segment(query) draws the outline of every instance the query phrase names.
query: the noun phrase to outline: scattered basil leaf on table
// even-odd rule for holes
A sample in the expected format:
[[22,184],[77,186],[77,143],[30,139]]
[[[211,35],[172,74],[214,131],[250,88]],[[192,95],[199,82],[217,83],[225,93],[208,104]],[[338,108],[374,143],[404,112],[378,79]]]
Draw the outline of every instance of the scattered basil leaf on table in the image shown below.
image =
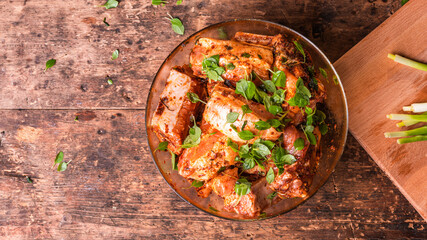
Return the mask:
[[152,5],[163,5],[169,2],[162,0],[152,0]]
[[104,4],[100,6],[103,7],[107,8],[105,9],[116,8],[118,5],[118,1],[116,0],[106,0],[108,1]]
[[46,66],[44,71],[46,72],[46,70],[52,67],[56,64],[56,59],[51,59],[46,62]]
[[26,179],[28,183],[33,183],[32,179],[30,177],[26,176]]
[[174,32],[180,35],[182,35],[184,34],[184,30],[185,30],[183,25],[180,19],[172,17],[169,13],[168,16],[171,17],[166,19],[170,20],[172,28]]
[[68,163],[66,162],[61,162],[58,166],[57,171],[61,172],[66,170],[68,165]]
[[119,54],[119,50],[117,48],[114,52],[113,50],[112,57],[111,59],[114,60],[118,58]]
[[178,5],[182,4],[183,0],[178,0],[176,3],[176,5]]
[[57,165],[55,164],[60,164],[63,160],[64,154],[61,150],[56,156],[55,161],[54,159],[54,164],[53,166]]
[[106,21],[106,17],[104,17],[103,21],[106,26],[110,26],[111,25],[107,22]]
[[113,84],[113,81],[110,79],[108,79],[107,82],[110,86],[111,85]]

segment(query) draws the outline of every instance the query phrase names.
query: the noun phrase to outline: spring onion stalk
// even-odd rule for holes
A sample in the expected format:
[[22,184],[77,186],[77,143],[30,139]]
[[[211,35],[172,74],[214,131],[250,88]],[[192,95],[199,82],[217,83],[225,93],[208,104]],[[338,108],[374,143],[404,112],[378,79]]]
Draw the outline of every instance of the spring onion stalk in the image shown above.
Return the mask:
[[386,132],[385,135],[386,138],[404,137],[407,136],[424,135],[427,135],[427,126],[422,126],[424,127],[416,128],[411,130],[394,132]]
[[405,106],[403,107],[403,111],[411,111],[415,113],[427,112],[427,103],[414,103],[409,106]]
[[392,120],[414,120],[420,122],[427,122],[427,115],[419,115],[401,114],[388,114],[390,115],[386,115],[386,117]]
[[422,63],[406,58],[396,54],[388,54],[388,58],[389,58],[401,64],[403,64],[420,70],[427,71],[427,64]]
[[402,144],[414,142],[423,141],[427,141],[427,135],[418,135],[420,136],[416,136],[407,138],[401,138],[397,140],[397,143]]
[[[397,127],[411,126],[412,125],[419,123],[419,121],[413,120],[405,120],[403,121],[402,121],[396,124]],[[425,113],[422,113],[422,115],[427,115],[427,112],[423,112]]]

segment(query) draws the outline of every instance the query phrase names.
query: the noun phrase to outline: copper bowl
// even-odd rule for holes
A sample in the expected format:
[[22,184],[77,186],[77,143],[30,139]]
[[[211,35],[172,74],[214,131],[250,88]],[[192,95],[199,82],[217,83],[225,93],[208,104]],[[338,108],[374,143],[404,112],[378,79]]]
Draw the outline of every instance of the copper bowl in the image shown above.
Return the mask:
[[[287,212],[293,209],[313,195],[326,181],[334,169],[343,152],[346,141],[348,128],[348,115],[346,97],[338,75],[333,66],[322,51],[306,38],[292,29],[275,23],[262,20],[237,20],[219,23],[207,27],[193,34],[177,46],[169,55],[163,63],[157,73],[151,86],[146,105],[146,125],[148,142],[153,159],[158,169],[171,188],[184,200],[198,208],[212,215],[227,219],[249,221],[271,218]],[[306,198],[296,198],[283,200],[271,206],[264,210],[265,214],[255,219],[247,219],[235,213],[226,212],[222,210],[223,200],[213,193],[207,198],[198,197],[196,191],[190,187],[189,182],[179,175],[177,171],[172,170],[169,152],[154,151],[158,145],[159,141],[150,126],[151,119],[159,101],[159,97],[165,85],[166,80],[172,67],[189,63],[189,55],[197,39],[201,37],[206,37],[222,39],[232,37],[238,31],[258,34],[271,35],[282,34],[291,39],[298,39],[312,56],[314,66],[324,68],[328,73],[329,81],[322,79],[327,92],[327,98],[324,104],[327,116],[327,121],[330,125],[328,133],[322,139],[321,156],[318,169]],[[334,74],[337,79],[332,80]]]

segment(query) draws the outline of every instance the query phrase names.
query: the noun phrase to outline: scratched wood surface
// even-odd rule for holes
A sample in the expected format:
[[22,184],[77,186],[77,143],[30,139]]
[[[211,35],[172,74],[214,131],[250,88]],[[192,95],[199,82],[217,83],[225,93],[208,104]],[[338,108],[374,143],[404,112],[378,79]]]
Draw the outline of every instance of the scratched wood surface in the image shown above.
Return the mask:
[[[104,3],[99,1],[80,0],[70,1],[13,0],[0,2],[0,121],[0,239],[209,239],[232,238],[290,239],[311,238],[335,239],[340,238],[427,238],[427,225],[399,191],[375,164],[354,138],[350,134],[344,155],[327,183],[307,202],[285,215],[269,220],[247,223],[228,221],[207,215],[181,200],[167,185],[158,172],[151,160],[145,138],[144,111],[148,89],[158,67],[175,46],[193,32],[216,22],[238,18],[260,18],[287,25],[308,37],[324,51],[332,61],[336,60],[400,7],[400,1],[381,0],[325,1],[218,1],[186,1],[178,7],[172,2],[163,7],[154,7],[147,1],[123,0],[118,8],[106,10],[95,6]],[[177,36],[164,18],[167,12],[182,19],[187,31],[184,36]],[[67,170],[60,173],[51,168],[55,155],[60,150],[64,151],[66,161],[72,160]],[[51,58],[56,58],[58,63],[44,74],[44,63]],[[120,58],[114,61],[110,59],[113,49],[120,49]],[[113,86],[107,84],[107,74],[114,82]],[[105,16],[110,25],[106,27],[102,21]],[[33,183],[26,182],[26,176],[32,177]],[[74,121],[76,115],[80,116],[78,122]]]

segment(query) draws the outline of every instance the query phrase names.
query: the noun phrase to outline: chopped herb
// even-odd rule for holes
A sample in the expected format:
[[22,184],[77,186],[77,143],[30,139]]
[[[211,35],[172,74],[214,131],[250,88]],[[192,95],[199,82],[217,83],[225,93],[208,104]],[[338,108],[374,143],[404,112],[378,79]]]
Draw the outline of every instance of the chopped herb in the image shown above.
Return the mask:
[[68,165],[68,163],[66,162],[61,162],[58,166],[57,171],[61,172],[66,170]]
[[104,17],[103,21],[106,26],[110,26],[111,25],[107,22],[106,21],[106,17]]
[[275,177],[274,170],[273,172],[273,168],[270,168],[268,172],[267,171],[266,179],[269,184],[270,184],[274,181]]
[[228,63],[226,66],[226,67],[228,70],[232,70],[235,69],[235,65],[232,63]]
[[112,58],[110,59],[114,60],[118,58],[119,54],[119,50],[117,48],[112,54]]
[[167,148],[168,146],[168,142],[166,141],[162,141],[164,142],[160,142],[158,146],[155,150],[154,152],[158,151],[157,150],[161,151],[165,151],[169,148]]
[[204,181],[202,181],[194,180],[191,184],[192,187],[198,188],[203,186],[204,185]]
[[79,117],[77,115],[74,120],[75,121],[77,122],[79,119]]
[[152,5],[163,5],[167,3],[167,1],[159,0],[152,0]]
[[302,46],[299,42],[295,40],[295,41],[292,42],[295,44],[295,45],[298,51],[303,55],[304,59],[304,64],[306,61],[306,55]]
[[249,194],[251,190],[251,182],[244,178],[239,178],[236,183],[234,188],[237,195],[239,196],[243,196]]
[[207,104],[207,103],[201,100],[196,93],[190,92],[189,91],[186,95],[189,100],[193,103],[201,102],[205,104]]
[[46,70],[52,67],[56,64],[56,60],[55,59],[51,59],[46,62],[46,66],[44,71],[46,72]]
[[300,138],[296,139],[293,145],[296,150],[302,150],[304,148],[305,142],[303,138]]
[[209,209],[215,212],[219,212],[220,211],[216,209],[210,206],[209,205]]
[[254,112],[248,107],[250,106],[246,105],[242,105],[242,106],[241,108],[243,113],[241,119],[243,119],[244,115],[250,113]]
[[107,82],[110,86],[111,85],[113,84],[113,81],[110,79],[108,79]]
[[226,170],[227,167],[223,166],[217,171],[218,174]]
[[200,140],[201,134],[201,130],[197,125],[194,117],[193,116],[194,125],[189,130],[189,134],[184,141],[181,147],[182,148],[189,148],[197,146],[200,143],[201,139]]
[[210,133],[209,135],[214,135],[218,133],[216,132],[212,132],[214,133]]
[[233,142],[229,137],[227,140],[227,146],[228,146],[235,152],[239,152],[239,148],[238,144]]
[[242,79],[236,84],[236,88],[235,92],[238,94],[240,94],[243,96],[248,100],[250,100],[254,97],[256,89],[256,88],[255,84],[251,81],[245,80],[246,79]]
[[105,4],[100,6],[101,7],[105,7],[106,9],[115,8],[118,6],[118,1],[116,0],[107,0],[107,2]]
[[183,25],[180,19],[176,18],[173,18],[168,12],[168,16],[171,17],[166,19],[170,20],[172,28],[174,32],[180,35],[183,35],[185,30]]
[[273,199],[276,195],[277,197],[277,192],[274,192],[270,194],[267,196],[267,199]]
[[246,53],[242,53],[241,56],[242,57],[249,58],[252,56],[250,54],[245,52]]
[[176,3],[176,5],[178,5],[182,4],[183,0],[178,0]]
[[267,122],[261,120],[255,123],[255,128],[259,130],[265,130],[271,128],[271,125]]
[[233,123],[238,119],[239,115],[239,113],[235,112],[231,112],[227,114],[226,119],[227,119],[226,123]]
[[26,176],[26,179],[28,183],[33,183],[32,179],[30,177]]
[[254,138],[254,134],[251,132],[247,130],[242,130],[244,131],[238,132],[238,136],[243,140],[250,140]]
[[220,76],[225,73],[225,69],[224,68],[219,66],[219,55],[213,55],[213,56],[206,58],[202,61],[202,68],[203,72],[207,75],[208,79],[216,81],[223,81],[223,78]]
[[326,70],[320,67],[319,66],[319,70],[322,76],[326,79],[328,78],[327,75],[327,74]]

